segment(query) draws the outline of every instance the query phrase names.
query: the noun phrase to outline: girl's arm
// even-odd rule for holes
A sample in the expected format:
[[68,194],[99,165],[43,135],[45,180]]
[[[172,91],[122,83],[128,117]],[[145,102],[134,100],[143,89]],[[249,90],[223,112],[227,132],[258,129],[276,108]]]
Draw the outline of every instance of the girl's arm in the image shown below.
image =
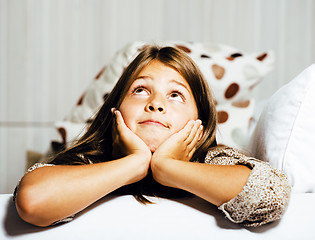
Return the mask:
[[115,146],[124,147],[125,156],[119,159],[108,162],[87,165],[71,166],[59,165],[61,166],[48,166],[39,168],[25,175],[22,179],[19,185],[15,201],[17,210],[21,218],[30,223],[40,226],[47,226],[57,221],[70,216],[84,209],[94,202],[111,192],[120,187],[140,180],[146,176],[152,155],[149,149],[142,140],[132,133],[125,125],[120,115],[117,116],[117,130],[119,137],[115,139]]
[[189,124],[182,130],[171,137],[162,144],[153,155],[151,162],[153,177],[159,182],[164,185],[186,190],[218,206],[219,209],[223,211],[228,219],[235,223],[241,223],[246,226],[260,226],[269,222],[277,220],[281,217],[286,210],[289,202],[290,192],[291,188],[287,178],[281,171],[273,168],[269,165],[256,159],[248,157],[233,149],[229,148],[219,148],[214,152],[208,152],[206,161],[210,160],[209,164],[189,162],[191,156],[194,151],[196,143],[196,136],[200,135],[197,120],[193,127],[188,127]]
[[22,179],[19,186],[15,201],[17,210],[22,219],[32,224],[40,226],[47,226],[57,221],[70,216],[82,210],[109,193],[124,185],[135,182],[141,179],[146,175],[147,169],[147,159],[138,155],[131,155],[121,159],[109,162],[88,165],[70,166],[48,166],[37,169],[25,175]]
[[196,163],[177,160],[169,158],[161,160],[152,158],[152,170],[155,180],[164,185],[182,189],[190,192],[204,199],[213,204],[219,206],[237,196],[242,190],[247,181],[251,171],[248,167],[241,165],[212,165],[201,163]]
[[218,165],[210,165],[202,163],[193,163],[189,161],[193,154],[202,133],[202,129],[201,122],[198,120],[189,122],[183,129],[164,142],[156,151],[153,155],[151,162],[152,173],[155,180],[167,186],[183,189],[203,198],[208,201],[218,206],[225,202],[226,202],[238,195],[246,183],[251,171],[248,167],[240,165],[232,165],[228,166]]

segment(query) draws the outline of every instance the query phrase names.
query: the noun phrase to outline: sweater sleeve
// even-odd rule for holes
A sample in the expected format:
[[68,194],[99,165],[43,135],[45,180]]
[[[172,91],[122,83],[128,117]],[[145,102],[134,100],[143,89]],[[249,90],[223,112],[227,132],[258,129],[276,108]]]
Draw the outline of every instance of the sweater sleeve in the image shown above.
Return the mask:
[[227,202],[222,204],[218,208],[223,211],[227,218],[233,222],[242,224],[246,226],[250,226],[255,227],[280,219],[287,208],[289,202],[291,187],[286,176],[280,170],[272,168],[268,163],[252,158],[248,157],[234,149],[228,148],[223,148],[209,158],[210,154],[207,155],[206,159],[206,163],[212,164],[231,165],[245,165],[252,169],[251,173],[245,185],[239,195]]

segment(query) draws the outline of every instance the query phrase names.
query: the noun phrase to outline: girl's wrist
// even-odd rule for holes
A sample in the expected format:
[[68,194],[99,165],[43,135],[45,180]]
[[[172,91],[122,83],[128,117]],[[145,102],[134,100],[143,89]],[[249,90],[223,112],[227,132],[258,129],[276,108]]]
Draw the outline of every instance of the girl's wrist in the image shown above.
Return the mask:
[[151,161],[152,155],[150,151],[144,151],[138,150],[140,151],[136,151],[130,155],[133,156],[136,160],[140,161],[140,164],[143,165],[147,165],[149,166]]
[[159,157],[160,156],[154,156],[153,154],[150,165],[153,177],[156,181],[163,185],[167,185],[168,187],[167,180],[168,178],[167,171],[166,171],[169,166],[168,162],[169,163],[171,161],[177,161],[172,159]]
[[151,154],[150,154],[143,152],[136,152],[126,157],[131,158],[127,160],[133,163],[133,164],[131,168],[130,169],[134,175],[130,183],[133,183],[139,181],[145,177],[147,175],[150,164],[151,158]]

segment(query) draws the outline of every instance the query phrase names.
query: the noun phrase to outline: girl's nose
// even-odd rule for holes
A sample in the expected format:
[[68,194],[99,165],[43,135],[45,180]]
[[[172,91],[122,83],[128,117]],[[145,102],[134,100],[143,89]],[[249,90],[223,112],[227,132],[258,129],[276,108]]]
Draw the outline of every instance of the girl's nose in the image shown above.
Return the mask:
[[157,111],[163,113],[166,111],[165,105],[161,99],[156,97],[150,100],[146,106],[146,111],[150,112],[154,112]]
[[148,107],[149,111],[155,111],[164,112],[164,106],[163,108],[162,106],[156,107],[152,104],[151,103]]

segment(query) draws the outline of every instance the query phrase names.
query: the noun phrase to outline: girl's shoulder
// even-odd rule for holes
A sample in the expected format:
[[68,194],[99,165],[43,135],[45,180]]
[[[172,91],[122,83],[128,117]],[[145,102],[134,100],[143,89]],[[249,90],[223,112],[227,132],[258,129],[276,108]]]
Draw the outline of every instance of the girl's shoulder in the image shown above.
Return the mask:
[[31,166],[31,167],[27,169],[26,174],[31,172],[39,168],[47,166],[54,166],[54,164],[44,163],[35,163],[35,164]]
[[231,165],[241,164],[248,165],[254,165],[250,163],[257,162],[261,162],[259,163],[263,162],[250,156],[244,152],[235,148],[230,147],[222,145],[221,145],[209,149],[206,155],[205,159],[205,163],[210,164]]

